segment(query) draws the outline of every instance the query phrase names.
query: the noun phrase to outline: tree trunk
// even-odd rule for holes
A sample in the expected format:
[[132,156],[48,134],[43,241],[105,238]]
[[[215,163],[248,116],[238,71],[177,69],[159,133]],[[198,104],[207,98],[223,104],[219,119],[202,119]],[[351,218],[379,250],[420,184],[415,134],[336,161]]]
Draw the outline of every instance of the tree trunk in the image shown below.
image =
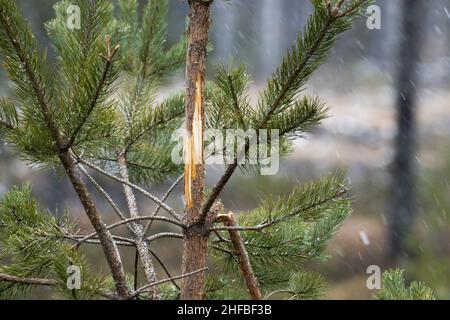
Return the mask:
[[[188,226],[184,233],[182,272],[186,274],[206,267],[208,239],[207,225],[203,222],[199,222],[203,203],[204,179],[205,175],[203,137],[204,139],[204,96],[203,92],[208,34],[210,23],[210,13],[212,1],[198,0],[189,0],[189,6],[188,49],[186,71],[186,100],[185,104],[186,122],[184,186],[185,208],[184,222]],[[201,272],[183,279],[182,286],[181,298],[188,300],[198,300],[204,297],[205,273]]]
[[[136,247],[146,279],[147,283],[153,283],[157,281],[156,273],[150,253],[149,246],[145,241],[144,236],[144,230],[141,224],[137,222],[131,224],[131,228],[136,242]],[[127,203],[130,215],[130,218],[135,218],[139,217],[139,212],[135,195],[131,187],[127,185],[123,185],[123,188]],[[126,156],[124,152],[121,152],[118,156],[118,165],[121,178],[127,181],[130,181]],[[161,293],[158,286],[149,287],[150,300],[161,300]]]
[[401,254],[406,252],[405,239],[411,229],[417,211],[415,190],[416,176],[416,171],[414,163],[416,148],[416,110],[418,83],[418,65],[420,58],[420,31],[424,23],[423,19],[425,10],[423,0],[408,0],[403,1],[400,38],[399,67],[397,79],[397,88],[398,92],[397,103],[397,134],[394,149],[396,153],[391,168],[391,197],[389,209],[390,223],[390,258],[395,259]]
[[110,268],[116,286],[117,294],[119,299],[126,299],[129,293],[127,288],[124,270],[119,251],[110,233],[101,219],[101,217],[92,200],[87,188],[83,182],[77,169],[75,160],[68,151],[60,155],[60,159],[73,186],[83,206],[88,217],[98,236]]

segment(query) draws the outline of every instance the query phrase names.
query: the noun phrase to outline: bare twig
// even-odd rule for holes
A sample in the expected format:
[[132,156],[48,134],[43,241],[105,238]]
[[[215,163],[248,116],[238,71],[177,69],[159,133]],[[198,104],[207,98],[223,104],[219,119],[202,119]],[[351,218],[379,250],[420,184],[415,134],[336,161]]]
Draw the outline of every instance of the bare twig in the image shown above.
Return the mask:
[[237,161],[237,159],[235,159],[233,164],[229,165],[226,170],[222,177],[219,180],[216,185],[213,189],[206,203],[202,209],[201,218],[200,216],[200,221],[202,221],[206,220],[206,218],[210,210],[214,204],[214,203],[232,176],[238,166]]
[[52,286],[57,284],[57,281],[53,279],[38,278],[30,277],[21,277],[9,275],[1,273],[0,274],[0,281],[10,282],[19,284],[34,285]]
[[159,233],[152,236],[147,237],[145,240],[149,242],[159,239],[164,238],[176,238],[183,239],[184,237],[184,235],[183,234],[167,232],[163,232],[165,233]]
[[133,299],[133,298],[147,290],[148,288],[159,285],[176,280],[186,278],[205,271],[209,269],[206,267],[201,269],[191,272],[170,278],[165,279],[157,281],[158,282],[151,283],[140,288],[134,292],[129,296],[129,299]]
[[[231,240],[234,248],[235,254],[237,255],[239,267],[240,267],[246,286],[253,300],[261,300],[262,297],[257,280],[253,272],[252,268],[246,248],[243,240],[239,232],[235,230],[228,230],[230,235]],[[232,227],[236,226],[236,222],[234,216],[231,212],[228,214],[221,214],[217,216],[217,221],[223,221],[227,226]]]
[[138,288],[138,276],[139,258],[139,254],[137,248],[135,251],[134,269],[134,290],[136,291]]
[[114,175],[87,161],[77,156],[77,161],[89,167],[94,170],[95,170],[109,178],[116,181],[126,185],[134,189],[153,201],[159,205],[164,209],[177,220],[181,222],[181,218],[175,211],[175,210],[170,207],[155,196],[151,194],[142,188],[132,183]]
[[126,218],[125,216],[111,197],[100,185],[87,171],[82,164],[77,164],[80,169],[80,170],[92,184],[105,198],[111,207],[118,216],[123,220],[127,219]]
[[[88,238],[88,235],[65,235],[65,239],[66,238],[75,242],[76,242],[75,246],[73,247],[77,248],[84,243],[91,244],[100,244],[98,237],[94,232],[94,236]],[[123,246],[133,246],[133,248],[136,244],[134,240],[118,236],[113,236],[113,239],[116,244],[116,245]],[[92,235],[91,233],[89,236]],[[91,239],[94,238],[96,239]]]
[[[164,195],[161,201],[164,202],[166,201],[172,192],[176,187],[183,179],[184,175],[181,175],[170,187]],[[147,224],[143,232],[143,236],[145,236],[145,235],[150,227],[151,227],[153,221],[151,219]],[[163,206],[159,205],[158,206],[153,213],[152,216],[156,216],[159,212],[162,207]]]
[[[169,278],[173,278],[172,277],[168,269],[165,265],[163,261],[159,258],[153,250],[149,249],[149,250],[152,255],[158,262],[166,274]],[[171,281],[175,287],[179,290],[180,290],[180,288],[175,281],[176,280],[171,280]]]

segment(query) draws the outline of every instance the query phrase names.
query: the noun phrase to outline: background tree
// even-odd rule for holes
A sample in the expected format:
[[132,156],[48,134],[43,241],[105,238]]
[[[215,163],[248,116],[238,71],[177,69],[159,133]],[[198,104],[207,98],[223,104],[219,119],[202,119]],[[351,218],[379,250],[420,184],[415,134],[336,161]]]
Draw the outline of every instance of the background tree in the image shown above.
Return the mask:
[[400,44],[398,56],[397,93],[397,133],[394,146],[395,154],[391,168],[391,187],[389,207],[390,223],[390,257],[394,259],[407,252],[406,239],[414,223],[414,218],[417,214],[416,173],[416,162],[415,158],[417,133],[416,122],[418,89],[420,84],[419,69],[421,45],[423,39],[421,35],[423,23],[426,17],[427,7],[422,0],[401,1],[401,30],[399,36]]

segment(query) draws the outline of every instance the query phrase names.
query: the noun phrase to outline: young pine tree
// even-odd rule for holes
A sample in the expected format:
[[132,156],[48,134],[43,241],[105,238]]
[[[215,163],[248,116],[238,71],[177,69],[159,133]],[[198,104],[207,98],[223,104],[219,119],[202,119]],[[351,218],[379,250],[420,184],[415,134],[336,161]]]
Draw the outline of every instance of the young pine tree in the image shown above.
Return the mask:
[[[324,63],[339,35],[350,28],[354,19],[360,16],[369,0],[313,0],[314,9],[304,29],[253,105],[248,97],[250,82],[245,66],[219,67],[212,81],[204,82],[212,0],[191,0],[187,33],[173,47],[166,46],[166,26],[167,0],[149,0],[141,11],[137,0],[99,1],[90,0],[62,1],[55,6],[55,18],[45,25],[55,53],[54,64],[47,63],[46,51],[41,50],[13,0],[0,0],[0,48],[5,68],[13,85],[11,96],[0,100],[0,127],[5,141],[25,161],[42,167],[61,169],[67,175],[93,229],[93,233],[79,234],[76,222],[68,217],[60,221],[33,200],[29,186],[15,187],[0,200],[0,255],[5,264],[0,267],[0,298],[26,297],[35,286],[48,286],[61,297],[80,299],[161,299],[278,298],[303,299],[320,298],[324,289],[324,279],[319,275],[303,269],[304,262],[326,257],[326,245],[350,211],[347,177],[340,172],[298,186],[287,196],[265,199],[255,210],[234,214],[226,211],[218,197],[238,167],[252,173],[254,167],[241,164],[237,157],[230,162],[215,186],[205,191],[204,129],[211,128],[224,132],[228,129],[279,130],[280,155],[289,154],[294,139],[319,124],[326,115],[326,107],[319,98],[303,94],[306,83],[317,68]],[[178,276],[156,274],[154,263],[165,264],[155,253],[154,240],[179,239],[183,242],[182,265]],[[182,64],[186,64],[186,92],[175,93],[161,101],[157,95],[158,90]],[[86,243],[99,244],[109,267],[110,276],[106,277],[93,272],[82,251]],[[186,130],[184,168],[172,161],[172,133],[184,123]],[[124,211],[91,173],[100,174],[121,185],[127,207]],[[181,213],[167,204],[166,200],[184,178],[185,211]],[[99,203],[92,198],[92,192],[99,193],[117,216],[117,223],[105,225]],[[68,6],[77,4],[81,14],[81,29],[70,30],[66,24]],[[173,184],[161,199],[146,190],[151,183],[173,178]],[[125,270],[121,247],[134,247],[138,259],[133,270]],[[77,266],[82,274],[78,288],[68,285],[72,278],[67,271],[69,266]],[[156,203],[156,210],[140,207],[135,194],[139,193]],[[153,222],[166,223],[174,232],[154,232]],[[127,226],[128,236],[118,236],[118,226]],[[207,257],[219,272],[208,272]],[[142,284],[137,278],[139,272],[144,273]]]

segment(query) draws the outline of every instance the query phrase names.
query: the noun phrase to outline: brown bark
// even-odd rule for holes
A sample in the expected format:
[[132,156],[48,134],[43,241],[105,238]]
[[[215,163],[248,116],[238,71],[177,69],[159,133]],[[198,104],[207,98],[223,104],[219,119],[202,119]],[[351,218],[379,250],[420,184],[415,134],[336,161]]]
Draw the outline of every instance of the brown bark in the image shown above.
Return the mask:
[[87,188],[80,177],[80,173],[77,169],[75,159],[67,152],[60,155],[60,159],[73,186],[82,204],[89,219],[97,234],[110,268],[112,276],[115,282],[118,298],[123,299],[127,298],[128,294],[128,289],[126,285],[126,281],[120,254],[111,234],[102,221],[101,217],[94,204]]
[[[52,117],[52,113],[46,92],[41,82],[41,77],[31,62],[26,49],[22,45],[20,41],[16,41],[16,36],[11,28],[10,21],[3,10],[0,10],[0,25],[4,28],[8,38],[22,64],[25,73],[31,85],[43,115],[49,131],[55,143],[55,148],[59,155],[60,160],[79,198],[82,203],[87,215],[99,237],[103,250],[109,264],[113,278],[115,282],[118,296],[120,298],[126,298],[128,294],[125,277],[119,252],[113,240],[112,236],[103,223],[86,187],[81,178],[77,170],[75,161],[70,152],[68,146],[61,135],[57,126]],[[107,67],[117,51],[117,47],[113,51],[108,53],[107,62]]]
[[49,286],[56,285],[57,281],[53,279],[40,278],[36,278],[30,277],[31,278],[14,276],[11,275],[0,273],[0,281],[10,282],[14,283],[30,285],[40,285]]
[[[233,245],[235,253],[238,259],[239,266],[243,275],[245,283],[250,295],[253,300],[261,300],[262,296],[259,287],[256,277],[254,275],[252,268],[245,245],[239,231],[230,229],[228,231]],[[228,227],[235,228],[236,226],[236,222],[232,213],[227,214],[223,214],[218,216],[218,221],[223,221]]]
[[[210,27],[210,13],[212,1],[198,0],[189,0],[190,11],[189,12],[188,47],[186,73],[186,101],[185,105],[186,121],[184,196],[186,204],[184,222],[188,226],[185,230],[184,237],[182,266],[183,274],[187,274],[197,270],[205,268],[206,264],[209,233],[205,222],[198,223],[203,203],[204,179],[205,174],[203,145],[204,131],[204,96],[203,92],[209,25]],[[201,272],[183,279],[182,284],[181,298],[187,300],[199,300],[204,297],[205,273]]]
[[[142,265],[147,282],[152,283],[158,281],[149,249],[148,244],[143,237],[143,226],[136,221],[131,223],[131,227],[136,243],[137,252]],[[123,188],[131,218],[139,218],[139,212],[135,195],[131,187],[124,184]],[[120,153],[117,158],[118,160],[119,171],[122,179],[129,181],[129,175],[125,153]],[[161,294],[158,286],[149,287],[150,298],[153,300],[157,300],[161,299]]]

